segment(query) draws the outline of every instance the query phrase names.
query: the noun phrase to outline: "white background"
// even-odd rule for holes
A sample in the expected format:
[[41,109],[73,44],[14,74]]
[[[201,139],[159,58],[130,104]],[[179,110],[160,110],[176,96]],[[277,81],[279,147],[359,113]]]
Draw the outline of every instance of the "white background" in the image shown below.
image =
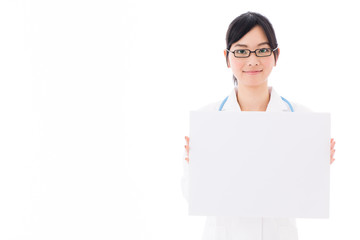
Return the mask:
[[303,104],[314,111],[332,113],[332,135],[336,141],[336,161],[331,167],[331,186],[330,219],[298,219],[299,239],[360,239],[358,218],[360,213],[358,136],[360,135],[358,107],[360,102],[359,87],[359,50],[360,35],[358,29],[360,18],[355,1],[215,1],[95,1],[65,0],[61,1],[17,0],[0,0],[0,239],[182,239],[200,239],[205,218],[187,216],[187,203],[182,196],[180,182],[182,174],[184,135],[188,133],[189,112],[211,102],[222,100],[233,88],[231,71],[226,68],[223,52],[227,27],[234,18],[248,10],[260,12],[269,18],[275,29],[281,51],[278,63],[268,82],[283,96],[291,101]]

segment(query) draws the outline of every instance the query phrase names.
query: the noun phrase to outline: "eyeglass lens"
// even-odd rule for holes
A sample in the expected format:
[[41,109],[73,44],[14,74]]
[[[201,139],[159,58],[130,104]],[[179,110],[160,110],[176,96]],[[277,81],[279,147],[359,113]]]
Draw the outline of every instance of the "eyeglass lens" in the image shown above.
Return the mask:
[[[256,56],[261,57],[270,56],[272,54],[272,50],[269,48],[262,48],[260,49],[256,49],[255,52]],[[235,57],[249,57],[251,52],[249,49],[242,49],[240,50],[235,50],[234,53]]]

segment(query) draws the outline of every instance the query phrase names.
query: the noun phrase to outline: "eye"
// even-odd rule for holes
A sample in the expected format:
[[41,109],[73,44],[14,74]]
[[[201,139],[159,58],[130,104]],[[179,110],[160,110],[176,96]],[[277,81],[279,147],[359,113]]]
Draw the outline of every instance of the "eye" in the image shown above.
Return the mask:
[[259,49],[259,52],[262,53],[268,53],[269,51],[269,49],[267,48],[266,48]]
[[238,49],[240,50],[235,50],[235,54],[238,55],[247,55],[248,54],[248,50],[244,49]]
[[235,57],[248,57],[250,52],[249,51],[248,49],[239,49],[234,51],[235,55]]
[[272,49],[268,48],[260,48],[262,49],[257,49],[256,51],[256,55],[262,57],[270,56],[272,53]]

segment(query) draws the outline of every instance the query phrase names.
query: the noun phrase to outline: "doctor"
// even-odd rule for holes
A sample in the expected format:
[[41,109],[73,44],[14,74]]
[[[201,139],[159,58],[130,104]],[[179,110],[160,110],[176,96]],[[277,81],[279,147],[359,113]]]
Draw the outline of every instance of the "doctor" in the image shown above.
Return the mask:
[[[206,106],[199,110],[210,111],[255,111],[278,112],[310,112],[307,108],[283,98],[276,92],[274,88],[268,86],[268,78],[279,57],[280,51],[273,28],[268,19],[257,13],[251,12],[247,12],[234,19],[229,26],[226,36],[226,43],[227,47],[224,51],[227,67],[232,69],[233,74],[233,78],[235,86],[227,98],[218,102]],[[252,218],[230,217],[220,217],[208,216],[206,220],[205,227],[203,234],[203,240],[233,240],[237,239],[252,240],[294,240],[298,239],[296,223],[295,219],[281,218]],[[189,170],[188,168],[189,156],[189,137],[185,137],[186,141],[185,149],[186,153],[184,164],[184,175],[182,179],[182,187],[184,196],[188,199]],[[330,160],[330,164],[334,161],[335,143],[334,139],[331,139]]]

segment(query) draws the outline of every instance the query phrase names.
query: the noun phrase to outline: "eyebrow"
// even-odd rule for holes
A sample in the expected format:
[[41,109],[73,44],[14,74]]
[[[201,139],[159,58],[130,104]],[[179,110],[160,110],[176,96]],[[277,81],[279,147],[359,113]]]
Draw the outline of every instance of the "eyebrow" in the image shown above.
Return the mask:
[[[248,45],[242,44],[237,44],[233,47],[239,46],[240,47],[248,47]],[[269,45],[270,46],[269,42],[261,42],[263,43],[258,44],[258,46],[265,45]]]

